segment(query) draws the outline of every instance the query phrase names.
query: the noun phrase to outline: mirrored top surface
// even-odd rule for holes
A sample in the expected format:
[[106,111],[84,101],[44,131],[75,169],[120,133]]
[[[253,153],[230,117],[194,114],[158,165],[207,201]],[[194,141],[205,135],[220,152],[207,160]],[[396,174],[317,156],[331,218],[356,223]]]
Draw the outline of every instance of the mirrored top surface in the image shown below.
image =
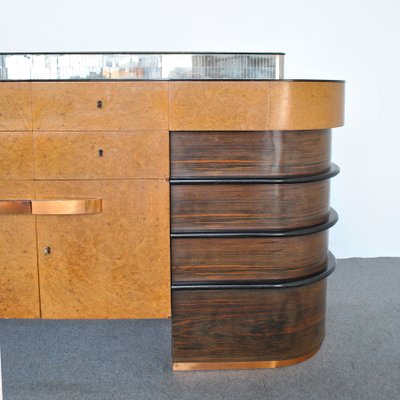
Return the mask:
[[131,53],[126,52],[122,53],[14,53],[5,54],[0,52],[0,80],[230,80],[244,80],[283,79],[283,73],[284,53],[278,53]]

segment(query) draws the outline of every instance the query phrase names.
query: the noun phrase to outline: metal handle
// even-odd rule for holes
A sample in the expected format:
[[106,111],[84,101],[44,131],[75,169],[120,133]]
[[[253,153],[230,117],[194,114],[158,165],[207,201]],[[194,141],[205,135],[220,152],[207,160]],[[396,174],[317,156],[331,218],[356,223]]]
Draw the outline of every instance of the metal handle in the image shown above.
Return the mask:
[[102,100],[98,100],[97,103],[97,108],[101,109],[103,107],[103,103]]
[[23,214],[46,215],[72,215],[102,213],[102,198],[86,198],[84,199],[66,199],[32,200],[0,200],[0,214]]
[[0,200],[0,214],[31,214],[31,201],[29,200]]

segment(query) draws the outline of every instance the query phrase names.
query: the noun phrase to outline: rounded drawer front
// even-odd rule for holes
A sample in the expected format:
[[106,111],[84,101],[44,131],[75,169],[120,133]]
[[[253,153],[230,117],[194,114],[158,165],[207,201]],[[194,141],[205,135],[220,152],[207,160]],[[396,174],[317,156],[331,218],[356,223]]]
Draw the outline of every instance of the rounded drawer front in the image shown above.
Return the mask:
[[328,170],[330,166],[331,138],[331,130],[296,131],[226,132],[171,132],[171,178],[210,177],[245,177],[290,176],[317,174]]
[[326,129],[343,125],[344,115],[344,89],[345,85],[343,81],[276,80],[270,81],[210,81],[184,82],[180,81],[170,82],[169,113],[171,131],[243,131]]
[[242,285],[172,286],[172,310],[173,316],[172,325],[174,369],[209,369],[275,367],[288,365],[303,361],[317,352],[324,338],[325,331],[326,279],[335,267],[335,258],[330,254],[327,268],[312,278],[282,285]]
[[35,152],[35,178],[40,179],[138,179],[144,178],[165,179],[169,174],[168,151],[169,144],[168,131],[138,131],[134,132],[34,132]]
[[171,243],[172,259],[172,283],[187,282],[213,282],[252,281],[256,282],[298,279],[318,273],[326,267],[328,255],[328,231],[324,230],[310,235],[283,237],[253,237],[231,238],[222,237],[212,238],[173,238]]
[[171,185],[171,232],[239,231],[253,231],[289,229],[311,226],[325,222],[329,215],[329,202],[330,182],[328,179],[314,182],[283,184],[231,184],[177,184]]

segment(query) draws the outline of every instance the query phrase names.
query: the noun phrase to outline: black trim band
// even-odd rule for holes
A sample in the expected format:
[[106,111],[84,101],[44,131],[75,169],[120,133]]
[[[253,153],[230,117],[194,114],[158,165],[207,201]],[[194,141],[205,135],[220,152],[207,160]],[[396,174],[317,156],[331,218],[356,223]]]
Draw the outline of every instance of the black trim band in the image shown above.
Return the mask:
[[234,283],[236,284],[229,283],[209,284],[211,283],[181,284],[172,284],[172,290],[216,290],[223,289],[221,290],[232,289],[273,289],[290,288],[308,285],[328,277],[336,269],[336,259],[330,251],[328,257],[328,261],[326,269],[310,277],[299,280],[274,283]]
[[273,177],[263,178],[203,178],[205,179],[197,178],[173,179],[169,180],[172,185],[183,185],[206,184],[286,184],[303,183],[319,181],[329,179],[335,176],[340,172],[340,168],[336,164],[332,163],[328,171],[319,174],[296,176]]
[[326,222],[308,227],[289,230],[277,230],[254,232],[243,231],[227,232],[220,231],[206,232],[174,232],[170,234],[171,238],[234,238],[269,237],[286,237],[307,235],[320,232],[328,229],[335,225],[338,220],[338,213],[331,207],[328,219]]

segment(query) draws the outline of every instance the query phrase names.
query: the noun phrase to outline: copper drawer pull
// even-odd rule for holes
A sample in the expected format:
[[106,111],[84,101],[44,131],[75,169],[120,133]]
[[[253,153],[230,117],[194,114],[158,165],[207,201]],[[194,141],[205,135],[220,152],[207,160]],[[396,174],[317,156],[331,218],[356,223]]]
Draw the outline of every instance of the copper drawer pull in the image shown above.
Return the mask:
[[102,199],[98,198],[88,198],[84,199],[66,199],[32,200],[0,200],[0,214],[24,214],[47,215],[68,215],[91,214],[102,212]]
[[29,200],[0,200],[0,214],[31,214],[31,201]]

